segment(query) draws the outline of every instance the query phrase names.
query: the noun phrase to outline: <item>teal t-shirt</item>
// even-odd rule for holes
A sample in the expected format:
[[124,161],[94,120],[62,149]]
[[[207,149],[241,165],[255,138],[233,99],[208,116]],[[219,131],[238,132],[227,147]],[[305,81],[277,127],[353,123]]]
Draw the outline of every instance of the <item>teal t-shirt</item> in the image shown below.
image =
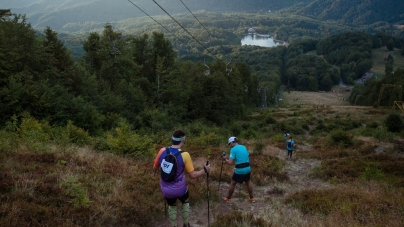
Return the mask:
[[[294,141],[290,139],[289,139],[287,140],[286,141],[286,149],[289,151],[293,151]],[[290,141],[290,146],[289,144]]]
[[[234,160],[236,165],[238,164],[245,163],[249,163],[249,153],[245,146],[239,144],[231,148],[229,158],[233,160]],[[252,171],[249,165],[248,167],[240,168],[235,168],[235,171],[233,171],[237,174],[246,174]]]

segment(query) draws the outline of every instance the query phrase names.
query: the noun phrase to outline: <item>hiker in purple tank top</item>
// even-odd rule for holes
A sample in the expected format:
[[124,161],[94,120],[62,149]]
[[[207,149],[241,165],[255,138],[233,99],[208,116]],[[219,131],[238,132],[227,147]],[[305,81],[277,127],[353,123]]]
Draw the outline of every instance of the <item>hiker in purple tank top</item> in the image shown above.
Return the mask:
[[177,169],[172,181],[165,181],[162,177],[166,176],[162,173],[160,180],[160,187],[163,195],[168,205],[168,211],[170,220],[172,227],[177,226],[177,209],[176,205],[178,199],[182,204],[181,214],[183,219],[184,227],[190,227],[189,220],[190,209],[189,202],[189,191],[186,182],[185,173],[187,173],[192,179],[200,177],[209,172],[210,168],[209,164],[205,165],[201,170],[195,171],[190,154],[187,152],[180,149],[186,143],[186,134],[181,130],[176,130],[172,136],[172,145],[169,147],[164,147],[160,149],[154,161],[153,168],[155,171],[161,168],[166,173],[166,166],[171,167],[167,162],[165,164],[165,156],[171,154],[176,157],[177,165],[176,163]]

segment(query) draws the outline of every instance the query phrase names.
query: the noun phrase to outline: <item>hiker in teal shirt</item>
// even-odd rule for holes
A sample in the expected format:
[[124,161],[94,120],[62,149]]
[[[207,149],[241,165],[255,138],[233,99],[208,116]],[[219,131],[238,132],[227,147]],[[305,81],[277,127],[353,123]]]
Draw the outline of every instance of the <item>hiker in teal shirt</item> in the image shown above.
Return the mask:
[[287,157],[287,159],[292,160],[292,156],[293,150],[294,144],[295,146],[294,140],[293,140],[291,135],[288,134],[286,135],[290,137],[286,140]]
[[223,199],[229,202],[231,201],[231,197],[234,191],[236,184],[245,182],[248,190],[249,196],[248,200],[251,202],[255,202],[253,195],[252,185],[250,180],[251,170],[249,158],[249,153],[246,147],[242,145],[238,144],[237,137],[230,137],[228,140],[228,145],[232,147],[230,151],[230,155],[228,159],[226,155],[222,156],[222,158],[227,164],[231,165],[235,164],[235,168],[229,188],[228,192],[228,196]]

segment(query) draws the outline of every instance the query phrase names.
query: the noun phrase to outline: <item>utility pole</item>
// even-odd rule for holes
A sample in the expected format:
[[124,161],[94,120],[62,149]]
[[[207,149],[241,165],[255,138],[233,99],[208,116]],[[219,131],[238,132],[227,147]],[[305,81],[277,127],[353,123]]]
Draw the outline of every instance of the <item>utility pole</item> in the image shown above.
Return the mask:
[[261,108],[267,108],[267,86],[263,86],[265,87],[260,87],[259,90],[261,93],[262,91],[261,96]]

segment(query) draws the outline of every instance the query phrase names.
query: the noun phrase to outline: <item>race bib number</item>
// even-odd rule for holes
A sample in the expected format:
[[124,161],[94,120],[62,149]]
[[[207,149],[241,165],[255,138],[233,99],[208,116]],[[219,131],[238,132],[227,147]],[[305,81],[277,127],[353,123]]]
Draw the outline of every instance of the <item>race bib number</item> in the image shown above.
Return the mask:
[[168,162],[167,163],[164,159],[161,164],[161,167],[162,171],[168,174],[171,173],[173,167],[173,163]]

